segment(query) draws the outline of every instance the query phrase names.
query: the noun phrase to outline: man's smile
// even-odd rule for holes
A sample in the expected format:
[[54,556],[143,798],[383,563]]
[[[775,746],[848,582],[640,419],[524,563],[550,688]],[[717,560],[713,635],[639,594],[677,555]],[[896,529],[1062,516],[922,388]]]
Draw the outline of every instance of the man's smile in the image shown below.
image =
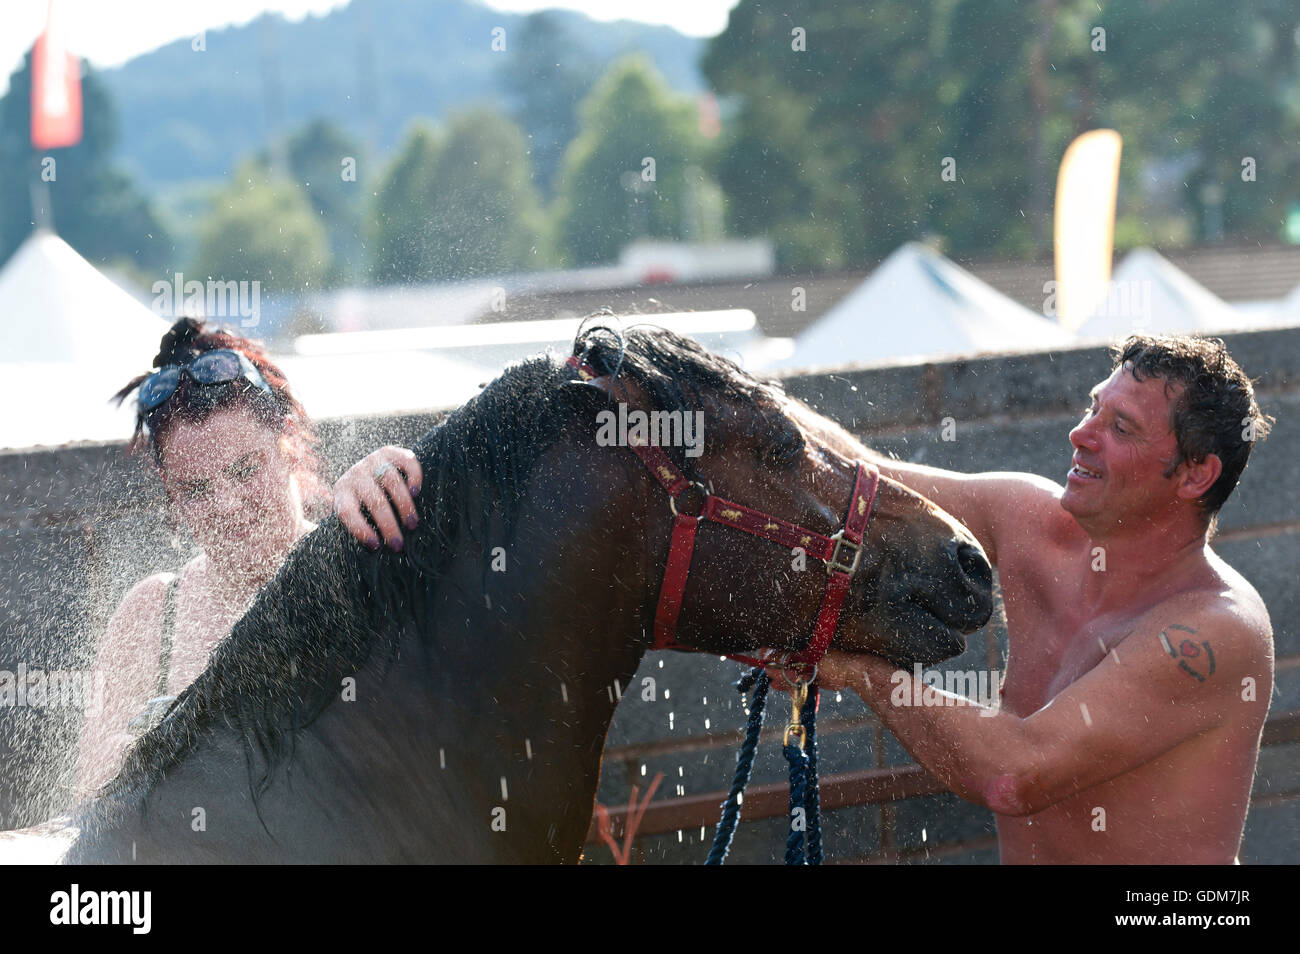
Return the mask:
[[1103,473],[1098,469],[1083,465],[1076,457],[1069,473],[1070,478],[1081,480],[1091,480],[1102,479]]

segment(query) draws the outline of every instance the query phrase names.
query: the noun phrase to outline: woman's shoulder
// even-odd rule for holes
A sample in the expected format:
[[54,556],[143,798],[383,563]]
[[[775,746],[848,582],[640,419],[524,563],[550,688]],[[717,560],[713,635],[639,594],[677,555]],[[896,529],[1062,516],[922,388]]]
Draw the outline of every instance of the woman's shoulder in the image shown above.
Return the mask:
[[114,615],[115,619],[123,623],[135,623],[147,618],[154,618],[161,610],[169,587],[181,577],[202,570],[203,555],[201,554],[176,570],[162,571],[152,574],[138,581],[127,591]]

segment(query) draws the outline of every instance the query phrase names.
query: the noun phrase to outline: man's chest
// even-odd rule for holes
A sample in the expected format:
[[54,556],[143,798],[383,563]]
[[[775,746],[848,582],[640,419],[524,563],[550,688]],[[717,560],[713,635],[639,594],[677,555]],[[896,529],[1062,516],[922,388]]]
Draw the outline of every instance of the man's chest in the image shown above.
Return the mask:
[[1080,605],[1078,570],[1045,560],[1033,565],[1004,567],[1000,577],[1008,631],[1008,656],[1001,703],[1015,714],[1025,716],[1037,710],[1101,663],[1134,629],[1147,610],[1137,605],[1126,611],[1092,615]]

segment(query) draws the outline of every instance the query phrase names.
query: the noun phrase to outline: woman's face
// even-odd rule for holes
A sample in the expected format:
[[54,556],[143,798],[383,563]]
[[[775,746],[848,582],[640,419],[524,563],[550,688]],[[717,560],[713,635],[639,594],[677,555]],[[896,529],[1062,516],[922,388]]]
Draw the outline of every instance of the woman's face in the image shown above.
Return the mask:
[[271,560],[278,562],[293,543],[302,515],[301,503],[280,434],[257,421],[246,409],[236,407],[216,411],[202,422],[176,421],[167,431],[161,446],[164,482],[175,512],[210,559],[227,566],[253,567]]

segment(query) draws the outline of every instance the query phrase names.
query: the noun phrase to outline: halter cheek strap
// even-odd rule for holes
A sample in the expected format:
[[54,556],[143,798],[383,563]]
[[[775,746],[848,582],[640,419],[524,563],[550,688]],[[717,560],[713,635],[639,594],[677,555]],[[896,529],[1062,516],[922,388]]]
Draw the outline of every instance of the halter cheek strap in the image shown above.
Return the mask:
[[[801,548],[806,555],[825,562],[829,578],[809,643],[805,649],[787,656],[786,664],[805,669],[815,667],[828,650],[836,632],[847,592],[858,567],[863,537],[870,519],[879,481],[879,470],[861,461],[857,461],[855,483],[842,530],[829,537],[749,507],[708,493],[707,489],[686,477],[659,446],[631,443],[631,447],[669,497],[673,520],[669,550],[656,613],[653,649],[700,651],[677,642],[675,636],[699,525],[707,520],[792,548]],[[678,503],[684,493],[693,486],[704,498],[698,514],[679,511]],[[593,382],[598,376],[594,369],[574,356],[565,363],[577,370],[582,381]],[[730,653],[730,658],[762,666],[765,661]]]

